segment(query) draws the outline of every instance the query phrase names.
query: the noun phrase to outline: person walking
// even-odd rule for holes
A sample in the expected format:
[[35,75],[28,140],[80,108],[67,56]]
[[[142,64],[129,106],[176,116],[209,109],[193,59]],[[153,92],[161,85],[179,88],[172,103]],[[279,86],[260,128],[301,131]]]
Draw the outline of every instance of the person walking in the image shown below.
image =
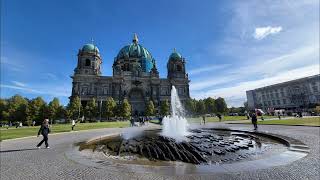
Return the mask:
[[202,119],[205,126],[206,120],[206,118],[204,114],[202,117]]
[[50,148],[48,142],[48,135],[50,132],[49,124],[49,120],[47,119],[45,119],[38,132],[38,138],[40,134],[43,136],[43,140],[37,145],[37,148],[41,148],[40,147],[44,141],[45,143],[46,148]]
[[217,114],[218,118],[219,118],[219,122],[221,122],[222,118],[221,114]]
[[254,127],[254,130],[257,130],[258,129],[257,122],[257,118],[256,113],[253,112],[251,116],[251,120]]
[[130,124],[132,128],[134,125],[134,117],[132,115],[130,118]]
[[76,124],[75,120],[72,120],[72,131],[73,131]]
[[36,122],[34,121],[33,120],[32,125],[35,126]]

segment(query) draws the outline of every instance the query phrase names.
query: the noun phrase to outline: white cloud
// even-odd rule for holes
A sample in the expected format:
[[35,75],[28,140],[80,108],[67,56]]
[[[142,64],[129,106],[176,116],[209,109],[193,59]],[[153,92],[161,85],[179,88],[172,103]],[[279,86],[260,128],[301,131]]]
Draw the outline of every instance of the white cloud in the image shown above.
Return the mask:
[[22,90],[20,91],[36,94],[45,94],[45,92],[37,90],[30,88],[20,86],[8,85],[4,84],[0,84],[1,89],[2,88],[6,88],[18,90]]
[[7,57],[1,56],[1,70],[2,72],[5,68],[7,71],[7,69],[18,72],[21,72],[25,70],[23,66],[24,65],[22,65],[18,63],[8,59]]
[[1,88],[12,89],[20,91],[24,93],[28,93],[40,95],[49,95],[55,97],[69,97],[71,94],[71,89],[70,85],[56,85],[49,87],[50,86],[32,87],[34,88],[20,86],[18,85],[14,85],[0,84],[0,86]]
[[194,75],[199,74],[204,72],[213,71],[220,70],[226,68],[230,66],[230,64],[222,64],[220,65],[214,65],[203,67],[192,69],[189,71],[188,72],[189,75]]
[[254,63],[247,65],[242,64],[242,66],[235,68],[229,68],[229,71],[225,71],[223,76],[214,76],[214,78],[207,78],[208,76],[204,79],[200,79],[196,81],[191,81],[190,88],[191,91],[197,91],[214,86],[224,84],[229,84],[233,81],[238,80],[248,81],[248,78],[253,77],[259,77],[264,78],[271,77],[280,72],[286,71],[294,69],[298,67],[303,67],[315,64],[317,63],[319,58],[318,47],[314,46],[302,47],[304,48],[297,49],[289,53],[270,59],[258,60]]
[[259,40],[263,39],[267,36],[272,34],[276,34],[280,32],[281,30],[282,32],[282,28],[281,26],[275,27],[268,26],[266,27],[259,27],[255,28],[255,33],[253,35],[255,39]]
[[[223,62],[227,64],[231,64],[223,73],[207,72],[203,73],[203,77],[192,80],[190,84],[191,96],[196,98],[215,97],[221,96],[226,99],[228,106],[242,106],[246,98],[245,90],[247,90],[265,86],[316,74],[319,74],[319,7],[319,0],[301,1],[277,1],[277,2],[248,0],[234,3],[230,8],[233,13],[232,18],[227,25],[225,31],[229,34],[218,42],[215,38],[207,48],[201,55],[203,59],[219,58],[224,60]],[[256,41],[256,39],[263,39],[276,34],[278,38],[271,38],[267,41]]]
[[10,81],[15,85],[21,87],[25,87],[26,85],[27,84],[17,81]]

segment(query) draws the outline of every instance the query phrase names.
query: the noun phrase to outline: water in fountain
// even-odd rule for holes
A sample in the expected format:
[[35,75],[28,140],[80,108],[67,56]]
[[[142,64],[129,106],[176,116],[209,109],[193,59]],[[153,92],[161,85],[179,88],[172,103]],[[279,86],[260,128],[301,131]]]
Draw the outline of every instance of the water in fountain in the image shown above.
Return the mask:
[[188,128],[188,123],[185,117],[184,116],[184,110],[179,99],[176,88],[172,85],[171,96],[171,116],[167,116],[163,118],[163,124],[162,135],[165,136],[173,138],[177,140],[182,140],[187,134],[188,136],[187,126]]

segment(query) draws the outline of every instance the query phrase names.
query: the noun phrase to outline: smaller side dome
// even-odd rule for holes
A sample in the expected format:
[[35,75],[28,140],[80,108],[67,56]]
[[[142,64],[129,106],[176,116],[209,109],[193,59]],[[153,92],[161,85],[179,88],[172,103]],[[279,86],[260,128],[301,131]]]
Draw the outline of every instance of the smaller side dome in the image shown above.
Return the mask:
[[91,44],[86,44],[82,47],[82,51],[87,52],[95,52],[95,51],[99,53],[99,50],[95,45]]
[[170,59],[174,60],[178,60],[182,59],[182,58],[181,54],[178,53],[174,47],[174,52],[172,53],[171,54],[169,58]]

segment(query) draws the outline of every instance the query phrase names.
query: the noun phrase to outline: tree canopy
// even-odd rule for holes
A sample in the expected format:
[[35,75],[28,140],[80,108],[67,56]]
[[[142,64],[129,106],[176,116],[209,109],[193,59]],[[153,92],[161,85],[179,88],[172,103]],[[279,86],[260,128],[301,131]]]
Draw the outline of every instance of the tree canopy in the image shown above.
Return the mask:
[[112,97],[108,97],[106,100],[105,108],[104,109],[104,113],[109,121],[109,118],[114,116],[116,114],[115,109],[116,111],[115,107],[116,109],[117,105],[113,98]]
[[146,106],[145,113],[146,116],[153,116],[155,111],[155,110],[154,106],[153,101],[150,100],[147,104]]
[[169,115],[170,105],[168,100],[164,100],[166,101],[162,101],[161,104],[160,109],[160,113],[162,116],[166,116]]
[[126,99],[124,99],[122,103],[121,112],[121,116],[124,118],[128,119],[131,115],[131,106],[128,100]]

